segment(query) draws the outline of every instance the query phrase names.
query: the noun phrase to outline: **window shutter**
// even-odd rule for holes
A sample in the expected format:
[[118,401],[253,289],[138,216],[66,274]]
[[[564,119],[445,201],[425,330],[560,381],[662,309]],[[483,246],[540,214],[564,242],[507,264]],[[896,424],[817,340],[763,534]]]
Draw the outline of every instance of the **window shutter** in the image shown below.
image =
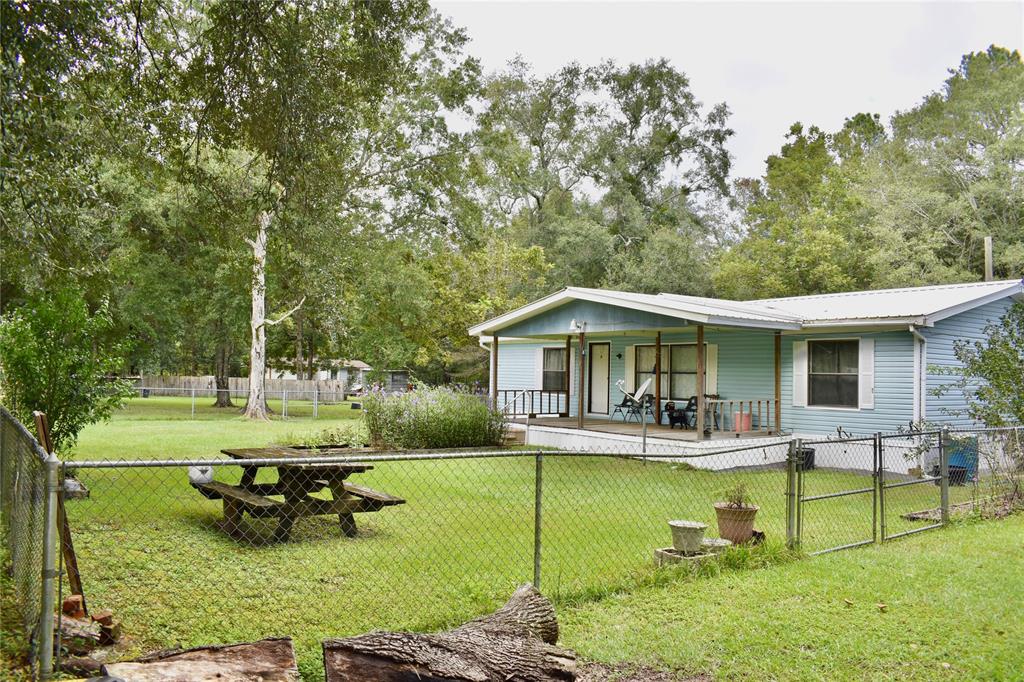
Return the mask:
[[859,405],[860,409],[874,409],[874,390],[875,376],[874,339],[861,338],[859,344],[859,383],[858,387]]
[[544,354],[544,348],[537,348],[535,351],[534,378],[533,386],[537,389],[543,389],[543,376]]
[[635,345],[630,345],[625,347],[625,391],[631,394],[635,391]]
[[717,385],[718,349],[717,344],[706,344],[705,371],[705,389],[706,394],[718,394]]
[[807,407],[808,376],[808,345],[806,341],[793,341],[793,380],[792,403],[793,407]]

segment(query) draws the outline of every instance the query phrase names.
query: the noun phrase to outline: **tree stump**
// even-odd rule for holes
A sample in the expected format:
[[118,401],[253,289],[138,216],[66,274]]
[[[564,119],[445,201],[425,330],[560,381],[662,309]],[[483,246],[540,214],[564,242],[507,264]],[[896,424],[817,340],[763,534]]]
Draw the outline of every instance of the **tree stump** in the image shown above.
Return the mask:
[[519,587],[506,604],[494,613],[474,620],[452,630],[436,634],[419,634],[396,632],[374,632],[350,638],[323,641],[324,663],[327,682],[352,682],[359,680],[378,682],[506,682],[510,681],[539,682],[576,680],[576,661],[574,652],[556,646],[558,626],[552,604],[530,584]]

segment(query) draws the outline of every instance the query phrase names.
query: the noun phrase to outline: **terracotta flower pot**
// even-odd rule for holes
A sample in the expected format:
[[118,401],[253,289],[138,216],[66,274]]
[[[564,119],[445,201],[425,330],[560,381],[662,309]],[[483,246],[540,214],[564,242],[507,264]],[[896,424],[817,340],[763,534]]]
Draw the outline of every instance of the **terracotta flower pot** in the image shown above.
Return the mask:
[[714,504],[720,537],[729,540],[736,545],[749,541],[752,536],[755,516],[759,508],[755,505],[749,505],[741,507],[730,506],[727,502],[719,502]]

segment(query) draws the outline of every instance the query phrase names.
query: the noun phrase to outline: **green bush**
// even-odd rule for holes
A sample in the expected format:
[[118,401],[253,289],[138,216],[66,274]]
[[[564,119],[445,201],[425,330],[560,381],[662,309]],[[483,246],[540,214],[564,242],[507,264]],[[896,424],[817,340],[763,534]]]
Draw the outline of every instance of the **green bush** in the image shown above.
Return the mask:
[[505,428],[503,416],[489,407],[479,396],[440,387],[436,388],[419,388],[412,392],[390,396],[377,392],[372,393],[364,399],[366,422],[372,446],[379,447],[408,449],[494,446],[502,444]]
[[135,392],[129,382],[111,377],[122,368],[125,345],[113,336],[113,324],[106,303],[92,313],[81,292],[73,287],[42,294],[0,318],[0,398],[23,424],[33,424],[32,411],[37,410],[47,413],[54,449],[62,453],[73,447],[80,431],[87,425],[105,420]]

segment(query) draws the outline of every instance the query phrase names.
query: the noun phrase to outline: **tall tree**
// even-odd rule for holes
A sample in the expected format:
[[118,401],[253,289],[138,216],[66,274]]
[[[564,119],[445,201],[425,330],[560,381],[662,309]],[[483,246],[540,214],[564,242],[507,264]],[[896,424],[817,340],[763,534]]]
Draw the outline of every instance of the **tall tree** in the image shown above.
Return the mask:
[[302,305],[302,298],[286,313],[271,321],[266,314],[266,269],[271,238],[297,242],[319,212],[327,195],[344,189],[345,175],[359,151],[360,132],[378,126],[383,102],[407,76],[407,46],[432,27],[430,7],[422,0],[403,2],[283,3],[269,1],[244,3],[222,2],[208,6],[198,46],[187,68],[183,86],[200,104],[192,114],[197,136],[222,147],[243,149],[252,153],[266,168],[266,184],[251,200],[253,230],[247,239],[252,255],[250,385],[246,416],[265,420],[266,328],[285,319]]
[[996,277],[1019,277],[1024,275],[1024,132],[1024,66],[1019,52],[991,46],[987,51],[965,55],[940,90],[927,96],[918,106],[892,117],[893,141],[881,149],[858,183],[859,192],[874,211],[869,225],[874,239],[882,246],[872,254],[879,276],[878,285],[895,285],[979,279],[983,270],[983,237],[994,236],[996,247]]
[[918,106],[893,116],[888,133],[877,115],[859,114],[847,120],[842,130],[832,134],[794,124],[779,155],[770,156],[763,180],[743,182],[745,237],[720,260],[714,279],[720,294],[744,298],[793,295],[863,288],[908,286],[977,280],[982,276],[982,237],[996,237],[996,277],[1018,277],[1024,274],[1024,113],[1024,67],[1019,53],[991,46],[987,51],[966,55],[940,90],[927,96]]
[[839,136],[831,136],[814,126],[806,130],[799,123],[792,126],[780,154],[769,157],[763,181],[745,183],[747,201],[743,218],[747,229],[744,238],[722,257],[714,276],[715,289],[721,296],[748,299],[829,292],[868,287],[872,281],[872,273],[863,254],[869,246],[862,206],[850,190],[851,179],[836,148],[841,147],[853,154],[861,137],[857,131],[874,120],[871,116],[850,118]]
[[97,189],[106,159],[136,150],[142,130],[137,124],[138,102],[130,86],[137,71],[135,46],[130,38],[131,15],[126,6],[93,0],[71,3],[1,0],[0,5],[0,33],[2,98],[0,102],[0,240],[20,247],[0,250],[0,304],[5,310],[32,299],[41,291],[71,284],[82,288],[89,301],[98,302],[108,291],[111,255],[119,249],[118,235],[108,228],[115,209]]

